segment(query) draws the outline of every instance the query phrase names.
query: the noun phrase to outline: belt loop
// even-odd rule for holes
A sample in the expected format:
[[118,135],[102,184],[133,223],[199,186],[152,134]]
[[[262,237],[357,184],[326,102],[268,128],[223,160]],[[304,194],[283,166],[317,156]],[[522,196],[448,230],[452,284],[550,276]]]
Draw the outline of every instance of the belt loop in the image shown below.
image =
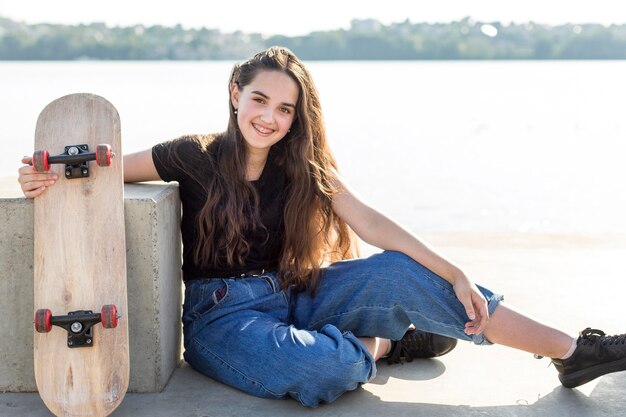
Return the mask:
[[276,293],[280,291],[280,285],[275,281],[275,277],[269,274],[269,273],[264,276],[264,277],[267,282],[268,280],[268,282],[272,288],[273,292]]

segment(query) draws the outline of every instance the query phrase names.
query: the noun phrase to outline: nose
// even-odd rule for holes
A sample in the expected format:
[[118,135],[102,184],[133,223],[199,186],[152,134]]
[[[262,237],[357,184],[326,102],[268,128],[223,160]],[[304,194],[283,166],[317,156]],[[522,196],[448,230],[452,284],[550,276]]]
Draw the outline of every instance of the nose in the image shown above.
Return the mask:
[[272,123],[273,119],[273,111],[271,108],[267,107],[266,107],[261,114],[261,120],[266,123]]

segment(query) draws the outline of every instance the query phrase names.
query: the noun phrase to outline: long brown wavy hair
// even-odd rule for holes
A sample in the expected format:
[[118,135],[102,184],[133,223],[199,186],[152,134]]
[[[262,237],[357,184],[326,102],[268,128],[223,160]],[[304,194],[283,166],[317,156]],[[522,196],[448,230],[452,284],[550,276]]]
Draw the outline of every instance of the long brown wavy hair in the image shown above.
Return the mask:
[[233,67],[228,85],[230,115],[227,130],[220,134],[196,138],[213,166],[211,178],[196,179],[206,187],[208,198],[197,218],[198,241],[193,253],[195,263],[202,267],[218,263],[224,254],[228,265],[234,267],[242,265],[251,246],[245,237],[245,231],[263,226],[260,220],[258,193],[246,178],[247,153],[244,139],[238,125],[234,107],[230,99],[230,87],[235,83],[240,90],[252,82],[261,71],[281,71],[293,79],[299,87],[295,118],[288,134],[272,147],[277,147],[276,163],[285,170],[287,180],[286,199],[284,211],[285,238],[279,266],[282,287],[294,286],[315,292],[320,275],[320,268],[326,263],[354,257],[358,251],[354,235],[346,223],[332,212],[331,197],[338,192],[336,188],[337,164],[328,145],[318,92],[307,68],[288,48],[272,47],[258,53],[246,61]]

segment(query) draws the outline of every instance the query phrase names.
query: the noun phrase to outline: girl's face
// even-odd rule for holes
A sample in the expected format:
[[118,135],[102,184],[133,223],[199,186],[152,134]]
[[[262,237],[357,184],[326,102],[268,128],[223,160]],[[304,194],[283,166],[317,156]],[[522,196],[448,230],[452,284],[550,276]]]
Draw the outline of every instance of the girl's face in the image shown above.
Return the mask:
[[252,82],[240,89],[234,83],[231,87],[231,100],[234,107],[237,111],[237,123],[246,143],[247,149],[252,152],[262,150],[268,152],[270,147],[282,139],[288,132],[295,117],[296,108],[299,92],[298,85],[291,77],[281,71],[261,71],[255,77]]

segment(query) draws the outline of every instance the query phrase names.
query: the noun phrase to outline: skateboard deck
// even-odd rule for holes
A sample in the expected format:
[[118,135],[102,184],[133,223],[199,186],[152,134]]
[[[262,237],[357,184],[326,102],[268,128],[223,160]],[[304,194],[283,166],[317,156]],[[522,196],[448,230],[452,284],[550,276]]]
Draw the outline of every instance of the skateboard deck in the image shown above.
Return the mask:
[[[120,124],[119,116],[115,108],[103,98],[92,94],[72,94],[55,100],[45,107],[37,120],[33,163],[38,170],[45,169],[57,173],[59,180],[34,201],[34,301],[35,309],[34,364],[35,378],[39,393],[46,406],[57,416],[107,416],[120,404],[127,390],[129,378],[129,363],[125,234],[123,196],[123,175]],[[96,161],[82,161],[88,157]]]

